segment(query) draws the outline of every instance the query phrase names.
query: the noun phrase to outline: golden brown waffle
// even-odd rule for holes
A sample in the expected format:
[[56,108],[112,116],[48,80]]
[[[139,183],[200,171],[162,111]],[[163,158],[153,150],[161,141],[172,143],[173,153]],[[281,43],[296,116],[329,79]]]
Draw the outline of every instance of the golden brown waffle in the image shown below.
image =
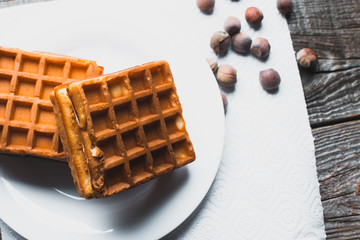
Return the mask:
[[59,140],[59,135],[53,110],[49,97],[50,92],[53,91],[54,87],[63,83],[80,79],[97,76],[102,73],[103,68],[98,66],[95,62],[71,57],[54,54],[35,52],[28,52],[17,49],[0,47],[0,152],[25,155],[31,155],[61,160],[65,161],[65,155]]
[[51,98],[54,105],[61,137],[65,150],[68,154],[68,159],[76,187],[80,195],[87,198],[98,197],[106,197],[125,190],[196,160],[192,144],[187,133],[182,115],[182,110],[169,66],[165,61],[149,63],[111,74],[67,84],[55,88]]

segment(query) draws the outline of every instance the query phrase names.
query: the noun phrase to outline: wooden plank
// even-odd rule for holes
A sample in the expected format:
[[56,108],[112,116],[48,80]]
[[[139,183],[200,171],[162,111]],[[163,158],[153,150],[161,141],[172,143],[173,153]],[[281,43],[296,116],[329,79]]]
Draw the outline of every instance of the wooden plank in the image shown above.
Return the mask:
[[359,67],[335,71],[323,72],[315,74],[310,74],[306,72],[302,72],[301,75],[307,107],[311,125],[314,127],[328,125],[334,122],[338,122],[343,121],[347,118],[358,118],[360,113],[360,90],[359,92],[360,84],[359,80],[360,78],[360,65]]
[[294,7],[288,21],[295,52],[304,47],[309,47],[315,50],[319,58],[319,64],[318,69],[315,73],[302,71],[301,75],[311,126],[321,126],[330,124],[336,122],[340,122],[350,117],[360,119],[360,79],[360,0],[299,0],[293,1]]
[[328,239],[360,239],[360,197],[355,195],[356,185],[360,179],[360,167],[359,163],[360,151],[360,121],[352,121],[345,123],[314,129],[313,134],[315,139],[317,167],[320,186],[320,190],[324,212],[325,228]]
[[317,52],[319,59],[319,65],[316,72],[301,71],[301,75],[311,126],[320,128],[313,129],[315,140],[316,155],[320,190],[324,212],[325,228],[328,239],[360,239],[360,198],[355,196],[356,183],[360,180],[359,158],[360,132],[360,121],[352,121],[325,127],[319,127],[354,119],[360,119],[359,95],[360,63],[360,7],[359,0],[319,0],[315,1],[305,0],[293,1],[294,9],[288,21],[295,52],[304,47],[310,47]]

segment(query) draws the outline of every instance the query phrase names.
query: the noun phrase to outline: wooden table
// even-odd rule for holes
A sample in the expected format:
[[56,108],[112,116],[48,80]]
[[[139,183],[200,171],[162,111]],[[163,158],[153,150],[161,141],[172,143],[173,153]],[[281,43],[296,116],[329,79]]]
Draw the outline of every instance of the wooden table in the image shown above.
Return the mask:
[[[306,100],[310,123],[315,140],[316,157],[321,196],[324,209],[324,216],[326,232],[328,239],[360,239],[360,198],[355,195],[356,185],[360,178],[360,90],[360,0],[293,0],[294,5],[293,11],[288,19],[289,27],[293,41],[294,50],[297,51],[304,47],[309,47],[317,52],[319,59],[319,69],[315,72],[301,72],[301,77]],[[31,2],[39,2],[45,0],[0,0],[0,8]]]
[[293,11],[288,20],[295,52],[304,47],[309,47],[315,50],[319,58],[319,69],[315,72],[301,72],[301,76],[310,122],[315,140],[316,158],[321,197],[324,210],[325,229],[328,239],[360,239],[360,198],[355,195],[356,185],[360,178],[360,65],[360,0],[293,0],[294,6]]

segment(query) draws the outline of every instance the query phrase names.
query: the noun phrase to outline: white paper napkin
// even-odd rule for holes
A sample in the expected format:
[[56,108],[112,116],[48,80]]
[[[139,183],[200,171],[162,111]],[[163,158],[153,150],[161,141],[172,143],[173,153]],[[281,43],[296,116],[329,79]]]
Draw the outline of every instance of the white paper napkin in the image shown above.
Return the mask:
[[[226,57],[219,58],[219,64],[229,64],[236,68],[238,80],[234,91],[226,93],[229,103],[226,118],[226,128],[225,145],[221,165],[212,187],[204,200],[192,216],[177,229],[166,237],[167,240],[176,238],[185,239],[325,239],[323,215],[316,169],[313,139],[307,113],[302,87],[286,20],[277,10],[275,0],[259,0],[255,1],[245,0],[234,2],[227,0],[217,0],[213,14],[208,15],[201,13],[193,2],[191,8],[182,6],[190,2],[178,4],[177,9],[191,9],[180,18],[184,25],[183,31],[188,32],[190,38],[197,46],[205,58],[215,56],[208,45],[214,31],[222,30],[226,17],[231,15],[240,18],[242,25],[241,31],[247,33],[251,38],[264,37],[268,39],[271,45],[271,52],[268,61],[262,62],[251,56],[241,56],[230,50]],[[258,78],[259,71],[270,67],[276,69],[282,77],[279,91],[275,94],[269,94],[261,88]],[[262,26],[259,30],[251,29],[245,19],[245,9],[253,5],[262,10],[264,15]]]

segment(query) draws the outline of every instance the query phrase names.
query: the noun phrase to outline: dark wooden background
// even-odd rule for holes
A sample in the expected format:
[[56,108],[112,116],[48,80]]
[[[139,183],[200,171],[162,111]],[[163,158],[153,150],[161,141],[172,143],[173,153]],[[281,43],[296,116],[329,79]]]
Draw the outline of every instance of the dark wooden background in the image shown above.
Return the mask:
[[[317,70],[312,72],[301,71],[301,77],[313,134],[315,139],[316,158],[322,203],[324,208],[324,216],[327,239],[360,239],[360,198],[355,195],[356,185],[360,178],[360,44],[360,0],[293,0],[294,8],[288,19],[289,28],[292,36],[294,50],[297,51],[304,47],[309,47],[317,52],[319,59],[319,65]],[[47,1],[45,0],[0,0],[0,8],[15,5],[32,2]]]
[[356,185],[360,178],[360,0],[293,0],[293,11],[288,19],[289,28],[292,36],[294,50],[297,51],[304,47],[309,47],[317,52],[319,59],[319,65],[317,70],[313,72],[301,71],[301,77],[313,134],[315,139],[316,158],[321,197],[324,210],[325,229],[328,239],[360,239],[360,198],[355,195]]

